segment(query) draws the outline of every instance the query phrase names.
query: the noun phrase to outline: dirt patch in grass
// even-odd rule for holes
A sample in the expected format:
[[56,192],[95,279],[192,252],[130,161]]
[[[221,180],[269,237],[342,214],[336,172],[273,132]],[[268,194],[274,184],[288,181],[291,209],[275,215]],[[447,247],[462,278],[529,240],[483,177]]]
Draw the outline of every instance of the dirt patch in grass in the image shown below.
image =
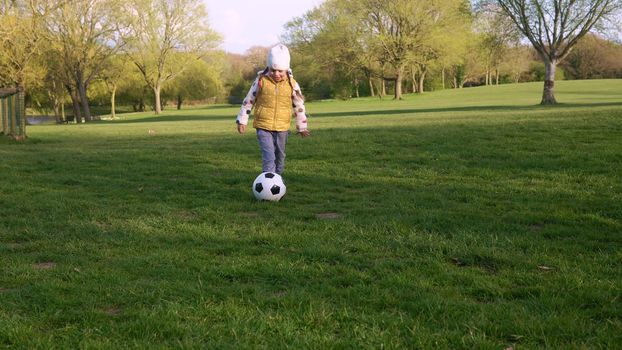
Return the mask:
[[122,311],[122,309],[118,307],[108,307],[103,310],[104,313],[108,315],[115,316],[120,315]]
[[333,219],[337,219],[341,217],[341,214],[334,212],[323,212],[325,213],[320,213],[316,214],[316,216],[318,219],[329,220]]
[[41,262],[33,265],[34,268],[43,270],[52,269],[56,267],[56,263],[52,262]]
[[546,272],[550,272],[554,270],[554,268],[549,266],[541,265],[539,265],[537,266],[540,271]]
[[195,212],[187,210],[180,210],[175,212],[175,216],[181,220],[187,222],[194,221],[198,219],[198,215]]
[[287,291],[281,290],[282,291],[277,291],[272,294],[273,296],[278,298],[283,297],[288,294]]
[[451,257],[450,262],[456,266],[461,267],[470,267],[479,268],[492,274],[497,273],[499,270],[507,265],[504,261],[494,257],[476,254],[469,255],[458,257]]
[[6,243],[5,245],[8,249],[13,250],[19,249],[24,246],[25,246],[25,243],[17,242],[13,242],[9,243]]

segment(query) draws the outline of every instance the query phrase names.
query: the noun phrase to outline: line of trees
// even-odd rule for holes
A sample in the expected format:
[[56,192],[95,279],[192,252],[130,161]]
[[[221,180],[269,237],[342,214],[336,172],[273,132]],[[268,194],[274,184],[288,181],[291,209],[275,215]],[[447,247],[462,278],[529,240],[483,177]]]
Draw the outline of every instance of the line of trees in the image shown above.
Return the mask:
[[542,100],[541,104],[555,104],[554,89],[555,74],[558,63],[568,55],[576,43],[590,31],[596,24],[614,14],[622,5],[619,0],[563,0],[541,1],[519,0],[497,0],[496,2],[507,16],[516,26],[523,36],[527,38],[544,63],[545,67],[545,79]]
[[[413,92],[422,92],[431,73],[438,77],[440,87],[461,87],[467,84],[486,84],[499,83],[500,79],[516,81],[530,69],[535,74],[538,65],[533,63],[535,57],[544,68],[544,84],[542,104],[555,104],[554,87],[557,66],[590,31],[609,20],[616,20],[622,5],[620,0],[490,0],[472,2],[465,0],[327,0],[315,9],[288,23],[284,38],[301,57],[295,61],[296,67],[304,67],[303,76],[298,78],[307,84],[306,88],[323,98],[323,89],[333,94],[348,96],[352,90],[357,95],[365,80],[369,94],[384,95],[387,81],[391,83],[395,100],[401,98],[404,78],[410,80]],[[619,68],[609,67],[610,73],[615,75]],[[324,81],[329,81],[330,90]]]
[[[345,98],[363,96],[385,96],[390,89],[395,99],[400,99],[405,91],[420,93],[430,89],[455,88],[476,85],[539,80],[544,81],[542,104],[555,103],[554,80],[563,76],[573,79],[600,78],[622,78],[622,38],[602,37],[593,32],[620,33],[620,0],[326,0],[322,4],[286,24],[282,39],[292,50],[294,72],[309,98]],[[259,46],[249,49],[244,55],[228,54],[218,49],[221,37],[210,28],[203,0],[0,0],[0,86],[25,88],[31,107],[52,110],[59,120],[64,119],[64,106],[69,105],[76,122],[93,120],[91,109],[94,105],[109,105],[113,119],[118,103],[142,112],[148,106],[159,114],[164,104],[173,103],[179,108],[191,100],[240,102],[257,71],[264,67],[268,48]]]
[[144,109],[145,88],[150,89],[155,113],[161,113],[161,95],[163,88],[168,88],[169,93],[176,93],[180,105],[184,94],[191,95],[193,90],[173,84],[174,79],[183,75],[187,71],[193,71],[200,79],[205,91],[215,92],[221,88],[219,67],[210,66],[211,54],[220,41],[220,36],[208,26],[206,9],[200,0],[1,0],[0,9],[0,85],[23,87],[27,91],[32,105],[50,105],[60,120],[66,98],[70,99],[74,117],[78,122],[92,120],[90,96],[102,86],[111,94],[112,114],[119,88],[138,91],[133,93],[137,109]]

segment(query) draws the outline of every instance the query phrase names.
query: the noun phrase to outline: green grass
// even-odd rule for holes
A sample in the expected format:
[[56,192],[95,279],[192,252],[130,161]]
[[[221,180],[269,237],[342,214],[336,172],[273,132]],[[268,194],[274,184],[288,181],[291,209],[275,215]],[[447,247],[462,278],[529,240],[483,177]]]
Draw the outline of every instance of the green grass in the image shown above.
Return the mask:
[[290,137],[286,170],[287,194],[280,203],[255,202],[250,184],[260,171],[260,156],[253,131],[238,136],[233,122],[237,107],[219,106],[151,114],[124,114],[118,121],[76,125],[29,126],[25,143],[0,139],[0,347],[15,349],[241,348],[462,349],[610,349],[622,347],[622,80],[562,81],[556,85],[559,107],[539,107],[541,83],[451,90],[408,96],[402,101],[366,99],[309,103],[311,138]]

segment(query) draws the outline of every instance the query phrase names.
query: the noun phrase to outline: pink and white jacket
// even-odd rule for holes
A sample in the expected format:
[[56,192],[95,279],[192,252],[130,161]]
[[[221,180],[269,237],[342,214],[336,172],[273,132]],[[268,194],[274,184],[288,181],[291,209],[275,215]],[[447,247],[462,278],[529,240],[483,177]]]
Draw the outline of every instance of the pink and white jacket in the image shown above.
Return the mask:
[[[298,132],[307,130],[307,119],[306,110],[304,105],[304,101],[300,87],[293,77],[292,71],[288,69],[288,78],[292,86],[292,106],[296,119],[296,128]],[[236,121],[238,124],[247,125],[250,114],[255,102],[256,96],[260,87],[259,81],[263,77],[268,77],[268,68],[259,72],[244,100],[237,116]]]

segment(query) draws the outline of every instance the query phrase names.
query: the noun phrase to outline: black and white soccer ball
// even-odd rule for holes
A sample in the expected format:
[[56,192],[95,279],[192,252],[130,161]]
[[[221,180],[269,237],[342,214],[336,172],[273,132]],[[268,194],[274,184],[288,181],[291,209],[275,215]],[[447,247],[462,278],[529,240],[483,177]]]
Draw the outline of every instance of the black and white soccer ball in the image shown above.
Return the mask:
[[259,200],[278,201],[285,195],[286,191],[286,187],[280,175],[272,172],[265,172],[258,175],[253,184],[252,189],[254,196]]

